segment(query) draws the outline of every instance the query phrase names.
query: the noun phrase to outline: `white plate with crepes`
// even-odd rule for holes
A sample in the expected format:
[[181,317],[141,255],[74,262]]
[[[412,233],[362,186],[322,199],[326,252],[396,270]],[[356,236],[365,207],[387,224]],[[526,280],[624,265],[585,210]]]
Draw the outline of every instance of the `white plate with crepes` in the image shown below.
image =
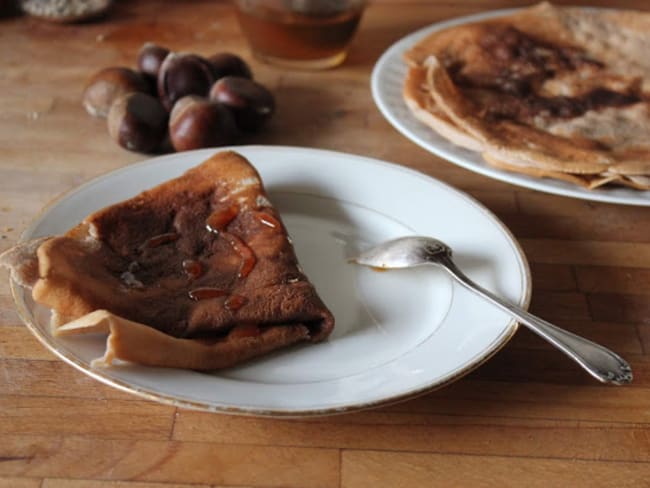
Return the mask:
[[[336,318],[335,330],[325,343],[298,346],[233,368],[212,373],[149,367],[123,363],[108,367],[91,367],[91,361],[104,353],[105,338],[101,336],[54,337],[49,328],[49,310],[33,302],[29,292],[12,282],[12,293],[23,320],[39,340],[63,360],[99,381],[149,399],[186,408],[253,415],[298,416],[335,414],[403,400],[450,383],[482,364],[510,339],[518,327],[511,318],[455,284],[442,271],[434,268],[380,272],[350,263],[349,259],[364,249],[388,239],[413,234],[436,236],[453,247],[458,263],[476,282],[526,308],[531,292],[529,269],[524,255],[512,235],[496,217],[470,197],[424,174],[385,162],[347,154],[302,148],[246,146],[233,148],[251,161],[260,173],[269,194],[288,229],[304,271]],[[81,186],[47,207],[21,236],[25,239],[63,233],[93,211],[128,198],[180,174],[212,155],[215,150],[202,150],[159,157],[109,173]]]
[[406,105],[402,95],[403,85],[407,72],[407,66],[403,58],[404,53],[425,37],[440,30],[469,23],[507,15],[514,13],[518,9],[507,9],[471,15],[436,23],[412,33],[396,42],[385,51],[376,64],[373,71],[371,81],[372,94],[376,104],[383,115],[403,135],[428,151],[457,165],[488,177],[523,187],[554,194],[576,198],[609,203],[650,206],[650,191],[641,191],[628,188],[613,186],[588,190],[567,182],[548,178],[540,178],[507,171],[488,165],[479,153],[454,144],[414,117]]

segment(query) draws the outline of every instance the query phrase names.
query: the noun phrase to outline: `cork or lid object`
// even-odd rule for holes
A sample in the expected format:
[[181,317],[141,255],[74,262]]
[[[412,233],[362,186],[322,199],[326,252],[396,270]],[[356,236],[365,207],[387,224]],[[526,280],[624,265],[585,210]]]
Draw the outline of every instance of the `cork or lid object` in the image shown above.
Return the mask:
[[112,0],[21,0],[21,7],[24,12],[32,16],[49,21],[63,23],[70,23],[91,20],[101,16],[108,10],[112,3]]

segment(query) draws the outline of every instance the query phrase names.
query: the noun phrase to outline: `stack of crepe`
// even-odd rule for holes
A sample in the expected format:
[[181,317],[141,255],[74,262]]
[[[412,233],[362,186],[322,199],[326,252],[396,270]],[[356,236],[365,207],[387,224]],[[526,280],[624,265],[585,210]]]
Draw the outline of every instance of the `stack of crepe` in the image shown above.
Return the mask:
[[404,55],[409,67],[403,93],[408,107],[418,119],[455,144],[479,152],[487,163],[498,168],[534,176],[560,179],[591,189],[607,185],[620,185],[641,190],[650,190],[650,14],[630,11],[557,7],[544,3],[511,15],[436,31],[419,42]]

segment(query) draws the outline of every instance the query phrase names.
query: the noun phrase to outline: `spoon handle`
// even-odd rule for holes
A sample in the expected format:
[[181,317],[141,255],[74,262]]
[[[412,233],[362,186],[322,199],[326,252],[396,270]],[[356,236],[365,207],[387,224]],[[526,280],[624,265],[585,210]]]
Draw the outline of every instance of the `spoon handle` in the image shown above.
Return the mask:
[[584,369],[599,381],[618,385],[630,383],[633,377],[630,365],[620,356],[606,348],[595,343],[558,327],[497,296],[474,282],[463,273],[450,258],[442,258],[438,257],[435,262],[441,265],[461,284],[517,319],[523,325],[558,348],[574,360]]

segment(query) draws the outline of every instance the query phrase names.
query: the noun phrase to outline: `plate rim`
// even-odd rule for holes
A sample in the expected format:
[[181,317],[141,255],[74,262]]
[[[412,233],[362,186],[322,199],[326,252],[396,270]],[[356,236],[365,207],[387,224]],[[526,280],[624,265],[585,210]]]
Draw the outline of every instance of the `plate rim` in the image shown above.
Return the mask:
[[[319,417],[354,412],[402,402],[442,388],[460,379],[484,364],[506,345],[518,330],[519,324],[515,319],[510,319],[504,327],[505,332],[485,348],[477,358],[456,372],[402,393],[371,401],[353,402],[341,407],[289,409],[285,408],[263,408],[252,406],[234,406],[187,399],[156,391],[102,374],[101,370],[92,368],[76,357],[68,356],[56,347],[51,336],[43,332],[39,326],[32,321],[26,304],[20,296],[25,289],[10,277],[10,289],[17,312],[22,321],[43,346],[64,362],[101,383],[148,400],[176,407],[194,410],[259,417],[294,418]],[[116,174],[128,171],[135,166],[155,165],[169,159],[196,154],[198,164],[208,155],[222,150],[301,151],[355,159],[397,170],[422,178],[455,194],[477,209],[497,227],[509,241],[521,268],[523,289],[519,305],[525,309],[529,306],[532,293],[532,283],[530,265],[520,244],[507,226],[492,212],[472,196],[423,172],[392,162],[346,152],[296,146],[264,145],[240,145],[196,150],[157,156],[104,172],[62,193],[51,200],[34,216],[21,234],[18,243],[30,238],[37,225],[49,211],[66,198]]]
[[[629,192],[630,197],[612,194],[609,190],[597,189],[589,190],[557,180],[544,178],[536,178],[489,167],[481,158],[480,154],[471,152],[476,155],[476,161],[465,158],[463,154],[452,154],[434,142],[426,141],[403,124],[390,108],[381,95],[380,78],[384,69],[390,66],[389,60],[394,57],[402,57],[403,53],[420,38],[428,34],[451,27],[512,14],[527,7],[497,9],[454,17],[433,23],[402,36],[385,49],[374,65],[370,81],[372,97],[381,114],[398,132],[423,149],[450,163],[481,175],[516,186],[565,197],[612,204],[639,206],[650,206],[650,190],[641,191],[618,187],[619,191]],[[575,7],[587,10],[604,10],[609,8],[597,7]],[[415,119],[405,104],[404,105],[409,117],[420,124],[425,125]],[[432,129],[428,129],[436,136],[447,141]],[[400,86],[400,102],[404,104]]]

